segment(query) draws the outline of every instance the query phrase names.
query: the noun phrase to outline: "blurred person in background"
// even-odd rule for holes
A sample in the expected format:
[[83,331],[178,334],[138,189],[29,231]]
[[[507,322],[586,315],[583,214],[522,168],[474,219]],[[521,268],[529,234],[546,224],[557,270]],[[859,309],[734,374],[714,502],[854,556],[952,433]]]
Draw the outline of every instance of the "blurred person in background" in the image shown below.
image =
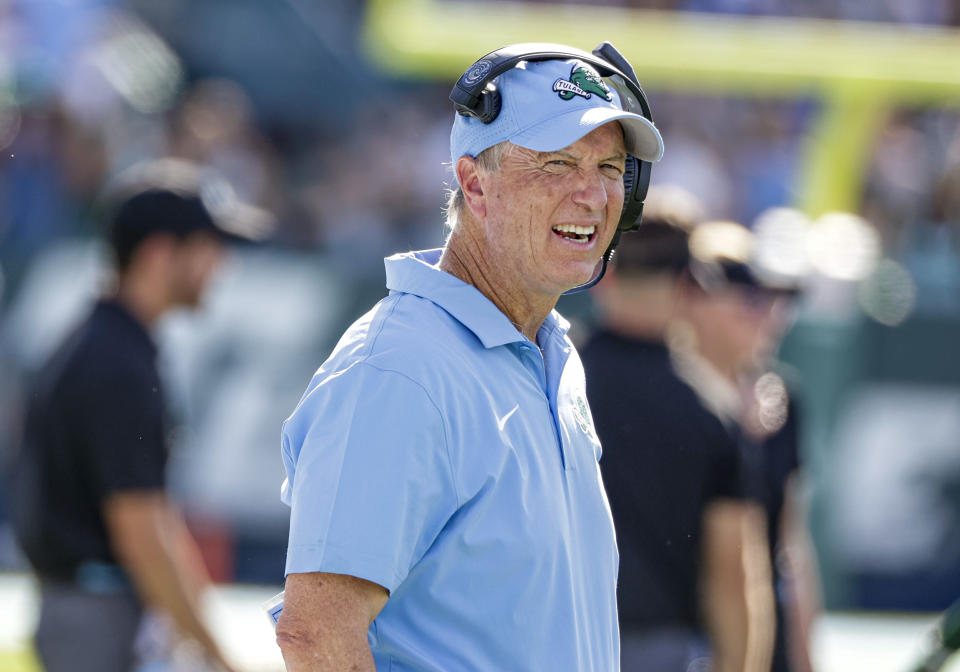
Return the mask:
[[[811,672],[809,639],[819,602],[817,570],[806,520],[800,452],[800,413],[796,399],[796,374],[775,359],[800,289],[800,277],[759,264],[754,252],[758,237],[738,225],[725,223],[705,226],[693,240],[694,256],[723,267],[725,280],[710,291],[732,297],[723,315],[715,323],[718,328],[702,332],[703,349],[730,353],[713,357],[713,361],[731,361],[740,396],[741,449],[743,453],[748,494],[764,508],[775,602],[776,629],[771,671],[776,672]],[[731,244],[722,239],[742,239],[742,244]],[[773,216],[781,209],[767,211]]]
[[167,152],[170,156],[194,162],[199,165],[211,167],[226,179],[242,201],[261,207],[271,212],[280,212],[283,206],[282,164],[277,151],[255,124],[251,100],[245,91],[233,81],[226,79],[204,79],[192,84],[180,103],[170,114]]
[[61,238],[88,230],[91,226],[91,212],[109,165],[103,133],[72,116],[69,109],[55,101],[43,105],[36,103],[23,109],[19,132],[0,157],[0,266],[6,282],[0,295],[0,309],[15,295],[30,266],[42,251]]
[[22,446],[13,463],[10,500],[17,537],[39,580],[41,599],[35,646],[46,671],[128,672],[136,666],[135,644],[146,608],[168,618],[183,637],[196,643],[214,668],[231,669],[202,619],[202,599],[210,583],[198,551],[177,508],[165,494],[165,468],[168,456],[163,389],[156,366],[156,348],[150,332],[160,317],[176,307],[196,307],[220,259],[225,239],[256,236],[255,221],[240,216],[247,211],[214,198],[222,192],[193,165],[169,159],[134,167],[119,179],[109,195],[109,237],[116,273],[115,283],[39,372],[29,398]]
[[620,556],[619,613],[622,632],[621,667],[626,671],[684,672],[711,668],[719,672],[767,670],[772,636],[769,626],[769,591],[762,590],[769,574],[763,549],[762,516],[757,506],[746,499],[735,426],[727,424],[675,370],[666,339],[677,321],[688,316],[688,237],[703,212],[698,200],[684,190],[664,184],[650,189],[640,230],[621,241],[609,276],[594,289],[600,312],[600,325],[583,347],[588,393],[603,451],[601,467],[617,531]]
[[[618,94],[582,59],[520,62],[494,80],[503,105],[490,123],[457,113],[449,142],[457,180],[448,211],[449,236],[445,248],[395,255],[386,260],[388,296],[348,329],[283,427],[282,454],[287,475],[281,497],[292,507],[285,596],[276,636],[290,672],[329,670],[617,670],[619,649],[615,596],[617,561],[614,531],[598,470],[600,447],[593,430],[579,357],[566,334],[570,325],[553,309],[562,293],[591,280],[617,229],[622,212],[627,154],[652,162],[662,155],[662,140],[650,120],[623,109]],[[486,61],[479,61],[467,74],[481,72]]]
[[690,239],[692,283],[688,285],[684,327],[686,331],[674,340],[673,356],[678,373],[695,389],[701,400],[737,434],[742,458],[744,492],[763,509],[765,550],[768,560],[765,564],[774,598],[771,624],[775,624],[771,669],[777,672],[810,671],[809,635],[817,592],[814,587],[812,554],[799,497],[799,414],[783,379],[771,369],[774,355],[785,330],[798,286],[797,279],[756,263],[756,238],[750,230],[735,222],[709,222],[697,227]]

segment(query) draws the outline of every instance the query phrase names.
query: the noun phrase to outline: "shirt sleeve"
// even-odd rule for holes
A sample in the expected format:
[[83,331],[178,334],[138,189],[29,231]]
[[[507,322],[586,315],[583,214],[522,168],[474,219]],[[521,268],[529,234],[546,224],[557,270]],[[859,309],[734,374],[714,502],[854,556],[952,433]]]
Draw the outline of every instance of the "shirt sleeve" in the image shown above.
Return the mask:
[[781,431],[787,436],[788,447],[787,466],[786,470],[788,475],[793,472],[801,468],[800,445],[801,441],[798,405],[792,394],[788,401],[787,414],[787,418],[784,426]]
[[291,515],[286,574],[318,571],[347,574],[377,583],[392,591],[404,580],[456,510],[458,504],[447,448],[444,420],[437,406],[421,385],[402,374],[379,369],[367,363],[359,363],[344,372],[313,383],[296,411],[284,425],[282,453],[287,476],[281,497],[291,506]]
[[732,435],[717,421],[710,417],[712,426],[709,431],[706,445],[712,454],[712,462],[708,475],[707,492],[709,498],[723,498],[748,499],[751,495],[748,480],[745,473],[745,467],[737,437]]
[[101,499],[117,491],[164,488],[167,450],[164,426],[163,394],[157,381],[136,374],[132,371],[121,372],[107,371],[95,379],[95,386],[86,391],[78,403],[80,428],[84,443],[84,467],[89,470],[96,493]]

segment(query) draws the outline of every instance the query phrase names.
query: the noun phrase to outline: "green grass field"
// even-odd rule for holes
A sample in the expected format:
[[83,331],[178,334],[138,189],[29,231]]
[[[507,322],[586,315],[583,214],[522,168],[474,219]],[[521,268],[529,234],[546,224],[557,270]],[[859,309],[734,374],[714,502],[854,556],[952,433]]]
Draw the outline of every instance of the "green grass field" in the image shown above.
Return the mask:
[[42,672],[40,667],[31,651],[0,651],[0,670],[4,670],[4,672]]

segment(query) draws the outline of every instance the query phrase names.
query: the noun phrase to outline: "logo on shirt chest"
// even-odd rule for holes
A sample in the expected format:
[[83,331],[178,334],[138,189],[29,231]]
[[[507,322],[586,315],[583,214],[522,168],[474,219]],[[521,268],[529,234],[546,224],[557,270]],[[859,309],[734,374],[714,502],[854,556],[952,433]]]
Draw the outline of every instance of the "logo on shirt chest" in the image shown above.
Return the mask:
[[503,432],[505,428],[507,422],[510,418],[519,408],[519,404],[516,404],[511,410],[502,416],[497,416],[497,423],[499,431]]
[[592,435],[592,425],[590,413],[585,400],[583,396],[578,396],[573,406],[573,416],[577,424],[581,430],[588,435]]

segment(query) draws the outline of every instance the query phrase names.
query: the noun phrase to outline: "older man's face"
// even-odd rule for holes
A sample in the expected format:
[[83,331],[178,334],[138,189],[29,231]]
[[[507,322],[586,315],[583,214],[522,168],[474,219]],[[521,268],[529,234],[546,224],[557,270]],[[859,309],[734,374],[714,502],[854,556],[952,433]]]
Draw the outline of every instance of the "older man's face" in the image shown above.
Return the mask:
[[498,171],[489,175],[485,189],[486,213],[483,224],[490,257],[490,271],[517,285],[520,289],[538,294],[557,295],[590,279],[597,263],[613,237],[621,211],[624,196],[622,176],[626,157],[622,129],[618,123],[612,122],[599,127],[568,147],[554,152],[538,152],[514,146],[504,158]]

